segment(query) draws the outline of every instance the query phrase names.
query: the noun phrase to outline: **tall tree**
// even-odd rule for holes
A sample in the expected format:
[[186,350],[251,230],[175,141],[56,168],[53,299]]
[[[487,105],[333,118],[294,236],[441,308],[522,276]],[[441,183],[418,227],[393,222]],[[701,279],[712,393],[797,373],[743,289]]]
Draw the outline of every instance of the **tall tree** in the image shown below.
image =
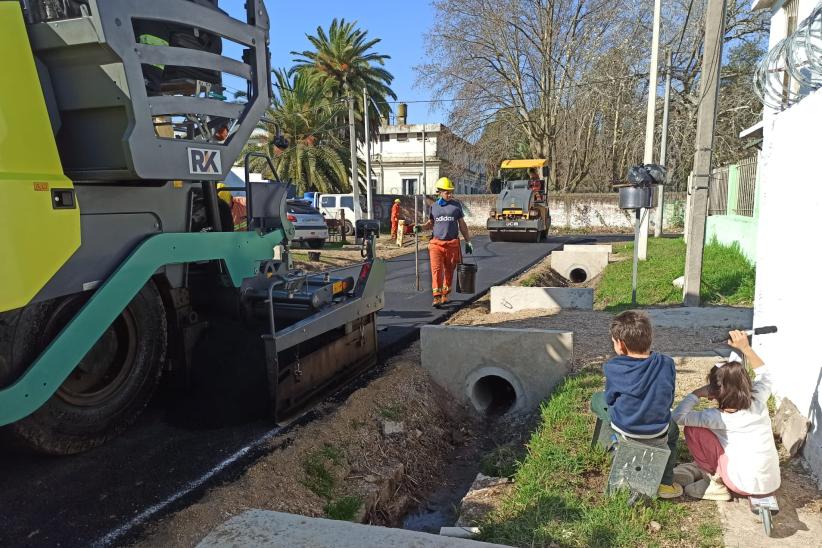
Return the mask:
[[372,138],[377,135],[381,117],[387,119],[391,112],[389,99],[396,100],[396,95],[390,86],[394,76],[384,68],[385,61],[391,57],[377,52],[372,49],[382,41],[378,38],[368,39],[368,32],[357,28],[357,23],[335,18],[331,23],[327,32],[321,27],[317,27],[316,35],[306,35],[314,49],[301,52],[293,51],[295,65],[291,71],[310,75],[322,81],[326,89],[334,99],[344,99],[350,95],[359,99],[355,101],[355,112],[360,129],[358,134],[363,135],[362,123],[363,118],[362,90],[366,89],[370,97],[374,102],[369,109],[369,123],[372,130]]
[[[260,124],[248,148],[252,150],[265,152],[272,160],[279,178],[295,184],[299,193],[309,190],[325,192],[344,192],[349,190],[347,183],[347,145],[339,139],[336,131],[340,112],[344,109],[344,104],[328,100],[328,84],[309,74],[292,74],[282,69],[274,72],[276,92],[266,116],[266,120]],[[265,160],[253,159],[252,167],[268,175],[269,169]]]
[[[548,158],[552,166],[551,187],[563,191],[586,190],[607,191],[612,181],[624,177],[627,167],[642,160],[645,106],[650,89],[656,91],[658,84],[647,80],[652,11],[650,0],[610,2],[603,0],[435,0],[435,23],[428,35],[428,61],[417,68],[420,82],[429,86],[449,107],[449,123],[458,133],[487,147],[494,158],[522,156],[521,143],[526,142],[529,156]],[[674,183],[683,189],[692,161],[705,14],[701,1],[673,0],[665,4],[662,43],[674,52],[673,84],[670,120],[668,162]],[[718,160],[737,158],[743,145],[737,138],[739,128],[758,115],[758,106],[744,91],[747,75],[737,78],[738,88],[723,75],[722,111],[719,116]],[[751,11],[748,0],[729,0],[725,37],[728,50],[767,39],[767,18]],[[739,63],[730,71],[739,73]]]

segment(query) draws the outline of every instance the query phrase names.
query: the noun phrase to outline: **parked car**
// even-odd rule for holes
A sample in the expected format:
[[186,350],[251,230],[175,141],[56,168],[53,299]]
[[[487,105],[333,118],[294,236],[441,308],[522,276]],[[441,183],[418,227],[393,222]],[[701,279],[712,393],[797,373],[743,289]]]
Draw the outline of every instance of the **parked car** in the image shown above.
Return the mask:
[[316,209],[303,200],[287,200],[287,218],[294,225],[295,231],[295,236],[292,242],[303,242],[313,249],[318,249],[322,248],[328,236],[328,229],[322,214]]
[[[315,201],[315,206],[327,219],[341,219],[341,211],[344,211],[345,221],[343,229],[346,235],[349,236],[354,234],[354,223],[355,219],[353,194],[320,194],[318,200],[316,194],[312,197]],[[359,205],[358,218],[365,218],[366,206],[362,203],[363,199],[362,196]],[[317,200],[320,204],[316,204]]]

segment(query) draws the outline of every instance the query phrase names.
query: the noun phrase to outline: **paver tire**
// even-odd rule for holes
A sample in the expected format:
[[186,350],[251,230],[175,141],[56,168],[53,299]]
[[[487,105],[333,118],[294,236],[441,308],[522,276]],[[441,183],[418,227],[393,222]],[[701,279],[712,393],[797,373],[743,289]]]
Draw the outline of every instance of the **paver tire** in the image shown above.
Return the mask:
[[[135,420],[148,403],[158,384],[167,347],[167,327],[164,307],[156,286],[150,281],[137,294],[47,402],[34,413],[7,427],[7,432],[17,444],[41,453],[62,455],[78,453],[96,447],[115,436]],[[8,386],[25,371],[90,297],[90,291],[30,305],[5,317],[0,323],[0,386]]]

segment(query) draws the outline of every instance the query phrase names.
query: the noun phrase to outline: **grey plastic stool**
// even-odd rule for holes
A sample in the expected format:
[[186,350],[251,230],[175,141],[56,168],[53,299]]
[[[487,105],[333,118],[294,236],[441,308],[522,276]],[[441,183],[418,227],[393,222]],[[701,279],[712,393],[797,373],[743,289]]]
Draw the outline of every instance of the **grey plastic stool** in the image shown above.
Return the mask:
[[648,440],[635,440],[618,434],[606,491],[612,493],[622,488],[627,488],[633,493],[639,493],[655,499],[670,454],[665,437]]
[[649,440],[640,440],[626,437],[616,432],[611,426],[607,408],[602,397],[595,396],[591,402],[591,409],[597,419],[591,443],[592,448],[598,446],[613,453],[612,462],[606,492],[610,494],[620,489],[625,488],[632,492],[655,498],[670,454],[665,436]]

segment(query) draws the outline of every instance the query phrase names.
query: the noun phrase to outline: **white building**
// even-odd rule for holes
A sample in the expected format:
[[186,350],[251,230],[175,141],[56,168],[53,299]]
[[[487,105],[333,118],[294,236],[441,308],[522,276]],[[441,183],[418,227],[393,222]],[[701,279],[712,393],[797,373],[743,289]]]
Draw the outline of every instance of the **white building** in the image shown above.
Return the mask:
[[[822,165],[820,161],[822,116],[822,90],[804,91],[785,73],[776,77],[789,91],[798,93],[792,106],[778,104],[765,107],[762,126],[763,145],[760,155],[759,216],[757,242],[754,326],[776,325],[779,333],[755,338],[755,348],[776,375],[775,391],[779,403],[788,398],[811,423],[802,454],[818,478],[822,478],[822,354],[814,347],[821,326],[822,294],[816,284],[822,263],[817,247],[810,238],[818,233],[820,213],[822,209]],[[798,29],[815,8],[819,0],[755,0],[751,9],[767,9],[772,12],[770,48]],[[757,131],[756,125],[750,133]]]
[[384,125],[379,128],[380,140],[372,144],[372,176],[377,178],[371,181],[377,193],[405,195],[422,194],[434,194],[435,181],[444,176],[449,177],[455,185],[457,194],[477,194],[485,192],[486,182],[483,164],[476,155],[474,146],[452,133],[446,125],[438,124],[406,124]]

